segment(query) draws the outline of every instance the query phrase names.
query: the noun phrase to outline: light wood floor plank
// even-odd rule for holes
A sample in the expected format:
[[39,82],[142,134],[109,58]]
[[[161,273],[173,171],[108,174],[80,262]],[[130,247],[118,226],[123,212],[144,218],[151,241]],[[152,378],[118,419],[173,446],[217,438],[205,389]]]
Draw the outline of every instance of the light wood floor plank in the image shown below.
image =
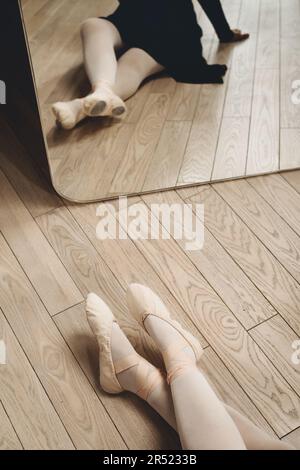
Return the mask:
[[279,371],[293,388],[299,396],[300,394],[300,364],[293,363],[293,353],[296,357],[296,352],[292,344],[300,339],[296,334],[279,315],[250,330],[250,334],[264,352],[270,359]]
[[2,232],[22,267],[26,273],[50,314],[55,314],[80,302],[84,299],[60,261],[48,243],[32,217],[16,194],[6,178],[0,170],[0,197],[2,201],[3,207],[0,214],[0,226]]
[[9,419],[1,402],[0,403],[0,451],[7,450],[19,450],[23,449],[23,448],[17,435]]
[[[230,369],[234,376],[279,436],[284,436],[286,429],[293,430],[300,424],[300,400],[279,373],[237,321],[233,315],[214,292],[199,272],[179,247],[174,240],[147,240],[142,242],[136,241],[134,242],[153,266],[161,279],[164,279],[176,294],[188,316],[198,325],[201,332],[223,361]],[[289,405],[285,404],[287,398]],[[246,375],[241,371],[247,371]],[[284,403],[280,401],[284,398]]]
[[[202,274],[209,283],[246,329],[251,328],[256,325],[275,315],[276,311],[253,285],[238,266],[212,235],[207,228],[205,228],[204,237],[204,246],[202,250],[186,251],[186,254],[192,262]],[[143,196],[143,200],[149,205],[154,203],[163,204],[174,204],[183,205],[183,200],[173,191],[146,196]],[[185,250],[185,240],[177,240],[180,246]],[[185,189],[178,191],[184,198]]]
[[300,34],[300,5],[298,0],[285,0],[281,2],[281,34],[283,38],[296,36]]
[[255,78],[253,102],[250,132],[247,167],[247,175],[251,175],[275,171],[279,169],[279,81],[278,72],[274,69],[257,69]]
[[[126,234],[124,230],[120,230],[122,239],[102,240],[96,236],[96,229],[99,219],[96,214],[97,204],[91,205],[84,207],[71,204],[69,207],[73,215],[80,225],[99,254],[115,275],[126,291],[129,283],[139,283],[147,285],[157,292],[164,300],[168,308],[172,311],[173,315],[191,331],[200,338],[201,344],[206,347],[207,343],[193,323],[189,320],[176,300],[176,294],[170,292],[167,285],[165,286],[164,279],[160,279],[151,265],[146,260],[130,239],[125,238]],[[114,206],[104,205],[109,210],[114,209]],[[155,360],[156,356],[151,356]]]
[[227,179],[238,177],[245,174],[246,171],[247,159],[249,127],[250,123],[249,118],[227,118],[223,118],[222,123],[219,140],[217,148],[212,176],[212,180]]
[[253,188],[248,182],[242,180],[236,182],[222,183],[214,185],[214,188],[220,195],[233,209],[238,215],[282,264],[289,273],[300,283],[300,272],[299,268],[300,262],[300,238],[266,202]]
[[167,188],[175,187],[176,185],[190,131],[191,127],[191,122],[185,121],[167,121],[163,129],[155,152],[147,173],[146,179],[143,187],[143,191],[150,191],[161,188],[163,185]]
[[[44,450],[75,449],[68,434],[64,428],[54,408],[37,377],[1,310],[0,311],[0,337],[5,341],[7,353],[7,365],[0,365],[0,375],[1,379],[0,392],[1,400],[18,435],[25,449],[30,450]],[[1,280],[2,282],[4,270],[2,266],[3,250],[6,250],[2,236],[0,236],[1,256]],[[3,306],[3,295],[5,295],[5,286],[1,293],[1,306]],[[12,440],[12,444],[16,445],[16,436]],[[11,438],[11,431],[6,438]],[[6,443],[5,436],[1,442]]]
[[264,177],[252,178],[248,180],[249,183],[268,203],[296,233],[300,236],[300,196],[284,179],[281,175],[269,175],[271,176]]
[[294,171],[292,172],[286,172],[282,174],[283,178],[299,193],[300,193],[300,171]]
[[300,428],[298,428],[298,429],[294,431],[287,436],[283,439],[286,443],[287,442],[295,447],[295,449],[300,450]]
[[224,112],[224,117],[250,117],[252,108],[253,93],[253,89],[255,66],[256,50],[257,38],[256,34],[251,34],[251,38],[248,40],[240,44],[234,49],[226,98]]
[[280,0],[261,0],[261,6],[259,28],[257,58],[256,67],[260,69],[272,69],[279,70],[280,44]]
[[[294,38],[283,38],[281,48],[281,128],[299,128],[300,116],[299,91],[299,80],[300,58],[300,33]],[[295,95],[295,99],[291,98]],[[295,90],[295,85],[297,90]]]
[[250,2],[247,0],[242,0],[241,13],[240,12],[239,26],[242,30],[251,33],[258,33],[259,20],[260,6],[261,0],[251,0]]
[[178,185],[191,184],[197,182],[210,181],[213,167],[213,163],[216,150],[222,115],[226,89],[225,86],[211,85],[203,85],[200,97],[192,127],[178,181]]
[[194,118],[196,108],[201,88],[201,86],[192,84],[185,84],[177,83],[175,93],[174,93],[170,103],[169,114],[168,112],[167,120],[172,121],[192,121]]
[[281,140],[280,163],[280,170],[287,170],[291,168],[295,168],[300,167],[300,154],[299,150],[300,146],[300,127],[296,129],[281,129]]
[[[99,352],[95,338],[92,333],[86,320],[84,305],[80,305],[69,310],[55,317],[55,321],[72,351],[106,409],[107,409],[117,428],[130,449],[175,449],[179,447],[178,439],[172,431],[163,420],[159,418],[157,414],[141,400],[132,394],[122,394],[116,397],[107,394],[100,388],[99,381]],[[131,328],[130,340],[136,345],[140,342],[137,336],[133,337]],[[126,335],[128,335],[129,330],[127,325]],[[148,355],[151,355],[151,351],[148,351]]]
[[[77,449],[126,449],[124,442],[75,359],[51,318],[46,311],[3,238],[0,238],[0,272],[2,289],[0,299],[0,305],[16,336],[39,378],[44,388]],[[21,422],[26,425],[26,418]],[[14,398],[13,403],[19,401]],[[55,443],[59,446],[64,444]]]
[[205,204],[205,223],[210,231],[232,257],[244,272],[273,306],[285,319],[296,332],[300,334],[299,310],[300,300],[299,285],[294,279],[282,266],[277,260],[264,246],[252,232],[218,194],[215,190],[210,187],[198,188],[198,193],[194,195],[191,189],[191,198],[187,200],[194,204],[199,203]]

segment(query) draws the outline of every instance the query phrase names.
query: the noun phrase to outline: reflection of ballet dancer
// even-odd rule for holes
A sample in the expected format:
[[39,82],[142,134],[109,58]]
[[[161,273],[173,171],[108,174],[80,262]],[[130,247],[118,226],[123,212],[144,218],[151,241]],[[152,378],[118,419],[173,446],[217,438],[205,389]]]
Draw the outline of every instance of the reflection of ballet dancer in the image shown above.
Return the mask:
[[172,319],[163,303],[149,288],[137,284],[130,286],[128,293],[128,307],[132,314],[155,342],[162,354],[166,370],[166,375],[144,359],[136,352],[118,325],[112,313],[106,304],[94,294],[89,294],[87,301],[87,318],[99,344],[100,384],[106,392],[116,394],[126,390],[131,392],[143,399],[167,421],[179,434],[183,448],[187,450],[293,450],[292,446],[271,437],[264,431],[260,429],[237,411],[221,402],[212,389],[201,370],[202,349],[197,339]]
[[[208,65],[203,56],[201,41],[202,31],[197,22],[192,0],[120,0],[120,5],[112,15],[106,18],[92,18],[85,21],[81,28],[86,71],[92,86],[92,93],[86,97],[68,102],[60,102],[53,105],[53,111],[59,124],[66,129],[72,129],[76,124],[87,116],[109,116],[123,118],[126,113],[125,101],[135,93],[146,78],[165,70],[178,81],[190,83],[222,83],[227,69],[225,65]],[[234,42],[246,39],[250,36],[237,30],[231,30],[227,22],[219,0],[198,0],[211,21],[221,42]],[[117,61],[116,52],[125,46],[126,51]]]

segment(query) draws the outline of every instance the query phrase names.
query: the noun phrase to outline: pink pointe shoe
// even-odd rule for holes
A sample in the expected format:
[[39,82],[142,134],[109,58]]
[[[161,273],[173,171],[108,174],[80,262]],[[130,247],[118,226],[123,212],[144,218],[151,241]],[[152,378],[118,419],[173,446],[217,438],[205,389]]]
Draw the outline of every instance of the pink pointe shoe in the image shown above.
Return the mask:
[[[137,284],[131,284],[127,292],[127,301],[129,309],[133,316],[146,331],[145,322],[148,316],[152,315],[164,321],[174,328],[182,337],[178,340],[174,341],[165,349],[161,351],[164,359],[165,363],[170,363],[176,356],[176,365],[168,370],[168,382],[172,383],[175,378],[184,373],[187,368],[195,366],[200,360],[203,353],[203,349],[198,341],[191,333],[187,331],[176,321],[172,319],[170,314],[166,307],[161,300],[150,288]],[[188,356],[184,350],[188,346],[194,351],[195,358]]]
[[136,394],[143,399],[147,400],[148,396],[165,380],[161,371],[155,368],[150,364],[136,352],[126,356],[117,361],[113,361],[111,349],[111,340],[113,323],[118,323],[110,309],[102,299],[95,294],[92,293],[87,296],[86,309],[87,319],[91,329],[96,337],[99,347],[100,384],[104,391],[111,394],[121,394],[124,390],[118,380],[117,375],[136,366]]

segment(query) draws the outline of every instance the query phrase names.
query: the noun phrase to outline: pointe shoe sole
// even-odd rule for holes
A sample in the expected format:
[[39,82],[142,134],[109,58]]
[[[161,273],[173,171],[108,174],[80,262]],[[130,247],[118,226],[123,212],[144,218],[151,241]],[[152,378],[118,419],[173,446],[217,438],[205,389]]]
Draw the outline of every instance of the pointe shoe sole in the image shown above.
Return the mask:
[[111,336],[113,323],[116,322],[115,318],[110,309],[96,294],[92,293],[88,295],[86,303],[86,311],[87,319],[91,329],[96,337],[99,345],[100,375],[100,384],[103,390],[110,394],[119,394],[123,392],[123,390],[117,378],[116,373],[111,354]]
[[191,333],[187,331],[175,320],[171,316],[168,310],[161,300],[150,288],[137,284],[133,284],[129,286],[127,293],[127,298],[128,306],[133,316],[142,327],[146,330],[144,322],[149,315],[155,316],[163,320],[169,324],[180,333],[182,337],[186,340],[193,350],[196,358],[197,364],[203,353],[203,349],[198,341]]
[[126,108],[124,106],[120,106],[115,108],[112,110],[112,115],[115,117],[119,117],[123,116],[126,112]]
[[86,111],[88,115],[94,117],[101,116],[107,107],[107,103],[104,101],[102,100],[98,102],[91,108],[86,107]]

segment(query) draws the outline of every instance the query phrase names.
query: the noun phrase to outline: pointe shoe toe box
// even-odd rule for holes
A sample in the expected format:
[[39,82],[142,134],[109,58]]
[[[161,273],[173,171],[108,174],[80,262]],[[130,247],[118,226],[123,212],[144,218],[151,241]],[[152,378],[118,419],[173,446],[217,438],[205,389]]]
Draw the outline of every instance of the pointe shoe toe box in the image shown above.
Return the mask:
[[103,390],[111,394],[120,394],[123,390],[117,378],[116,373],[111,354],[111,342],[112,326],[115,321],[115,318],[107,304],[95,294],[92,293],[87,296],[86,305],[86,311],[87,319],[91,329],[96,337],[98,343],[99,349],[100,384]]
[[133,316],[142,327],[145,328],[144,323],[148,315],[153,315],[165,321],[175,328],[188,343],[192,348],[195,354],[197,363],[203,354],[203,350],[197,338],[194,337],[190,332],[185,329],[175,320],[171,316],[168,310],[160,298],[149,288],[145,286],[137,284],[131,284],[127,292],[127,301],[129,309]]

